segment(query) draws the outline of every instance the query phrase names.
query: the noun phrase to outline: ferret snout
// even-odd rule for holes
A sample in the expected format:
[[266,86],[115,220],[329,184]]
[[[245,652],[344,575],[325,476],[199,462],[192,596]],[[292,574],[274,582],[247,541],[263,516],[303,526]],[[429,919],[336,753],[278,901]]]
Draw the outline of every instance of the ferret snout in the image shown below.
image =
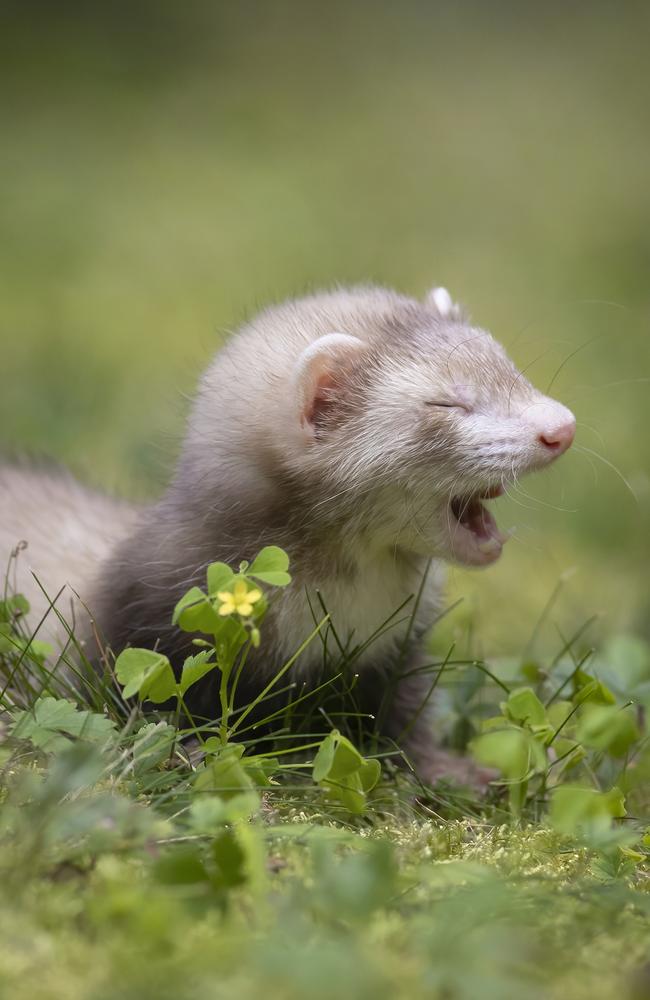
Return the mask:
[[571,445],[574,439],[576,427],[576,421],[572,412],[566,407],[552,400],[545,399],[529,408],[526,414],[527,423],[531,425],[536,437],[537,443],[542,447],[545,458],[549,461],[564,453]]
[[540,443],[556,454],[561,454],[568,449],[573,441],[575,434],[575,420],[572,416],[570,419],[548,431],[542,432],[539,436]]

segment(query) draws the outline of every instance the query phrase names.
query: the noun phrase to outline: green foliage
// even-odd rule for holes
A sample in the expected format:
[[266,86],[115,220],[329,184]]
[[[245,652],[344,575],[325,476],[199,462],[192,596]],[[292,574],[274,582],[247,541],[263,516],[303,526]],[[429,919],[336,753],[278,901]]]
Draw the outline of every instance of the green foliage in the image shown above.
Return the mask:
[[625,816],[624,795],[617,787],[606,793],[590,788],[566,785],[556,788],[553,793],[550,816],[552,824],[561,832],[569,835],[601,833],[610,830],[612,818],[621,818]]
[[[253,884],[259,874],[262,845],[258,834],[247,836],[247,827],[239,809],[222,809],[220,800],[215,800],[212,804],[217,806],[209,816],[204,804],[202,811],[194,810],[192,817],[195,824],[200,823],[200,829],[204,830],[209,827],[209,846],[183,844],[172,848],[159,859],[153,873],[156,880],[167,886],[200,888],[208,898],[212,896],[221,906],[227,905],[230,891]],[[243,795],[235,802],[240,808]]]
[[292,579],[287,571],[289,563],[288,556],[278,547],[270,546],[262,549],[250,566],[244,561],[237,574],[224,563],[216,562],[209,565],[206,572],[207,592],[193,586],[178,602],[173,613],[172,622],[184,631],[210,635],[210,642],[196,640],[209,648],[185,660],[177,683],[171,665],[165,656],[148,650],[126,649],[118,657],[116,663],[117,680],[123,685],[123,694],[127,699],[138,693],[139,699],[162,703],[176,697],[180,705],[189,688],[214,669],[221,673],[220,694],[222,723],[221,738],[224,747],[228,740],[228,719],[234,708],[234,686],[230,682],[236,663],[243,667],[248,646],[259,645],[261,624],[267,609],[267,600],[251,581],[258,580],[276,587],[286,587]]
[[261,550],[247,571],[248,575],[259,581],[281,587],[288,585],[292,579],[287,571],[289,566],[289,559],[285,552],[277,546],[270,546]]
[[51,697],[39,697],[29,710],[14,711],[12,715],[13,723],[9,732],[17,739],[29,740],[35,747],[48,752],[56,752],[71,744],[73,738],[91,743],[105,743],[113,738],[116,726],[114,722],[102,715],[78,709],[72,702]]
[[6,595],[5,599],[0,600],[0,675],[12,679],[23,660],[41,671],[46,660],[52,653],[51,645],[31,635],[26,635],[22,627],[22,621],[30,609],[28,601],[22,594]]
[[617,758],[623,757],[637,744],[640,735],[634,715],[630,710],[612,705],[588,705],[583,711],[576,729],[576,740],[586,747],[607,752]]
[[548,724],[544,706],[533,690],[529,686],[510,691],[507,701],[501,705],[505,716],[522,725],[527,725],[532,729],[538,729]]
[[162,721],[146,723],[139,728],[131,747],[133,763],[133,772],[137,778],[142,779],[170,759],[173,753],[178,733],[176,728],[168,723]]
[[222,745],[218,739],[206,743],[205,748],[207,752],[204,765],[198,770],[194,786],[195,790],[200,792],[209,791],[218,793],[225,799],[238,795],[242,792],[251,792],[258,788],[267,787],[270,783],[270,777],[277,769],[277,760],[270,758],[248,757],[243,760],[244,748],[243,744],[230,744]]
[[355,844],[356,849],[342,856],[335,841],[315,837],[310,850],[316,889],[312,897],[312,905],[326,918],[354,923],[368,920],[378,910],[389,905],[390,900],[401,890],[395,852],[390,843],[381,839],[371,841],[365,845]]
[[[251,564],[242,561],[237,574],[224,563],[216,562],[207,567],[206,592],[194,586],[177,602],[172,622],[185,631],[207,634],[211,641],[196,640],[206,647],[184,661],[178,682],[167,657],[157,652],[141,649],[126,649],[116,659],[115,672],[125,698],[134,696],[160,704],[176,698],[180,714],[187,690],[213,670],[220,672],[220,720],[217,737],[196,729],[204,760],[197,770],[193,786],[195,793],[216,793],[224,801],[234,797],[259,804],[256,790],[271,786],[271,777],[280,771],[279,759],[268,755],[246,755],[243,744],[232,743],[231,738],[243,716],[230,727],[229,722],[235,711],[236,680],[245,666],[248,649],[261,641],[261,627],[268,605],[266,597],[255,588],[253,581],[260,581],[268,586],[286,587],[291,581],[288,555],[276,545],[262,548]],[[335,730],[322,740],[313,763],[312,775],[315,783],[350,814],[361,814],[367,809],[367,794],[379,781],[380,767],[378,760],[366,760],[347,738]],[[262,696],[245,709],[250,714]],[[285,672],[283,666],[277,679]]]
[[366,760],[348,739],[340,734],[337,730],[333,730],[322,742],[314,760],[312,772],[313,780],[327,791],[329,796],[341,802],[350,813],[359,814],[365,811],[367,804],[366,799],[367,793],[375,787],[380,777],[380,763],[376,760]]
[[[225,616],[219,612],[248,567],[235,572],[211,566],[202,611],[212,630],[175,675],[166,657],[152,650],[125,650],[115,663],[123,695],[138,700],[126,723],[45,693],[25,709],[13,709],[0,772],[0,927],[7,927],[0,972],[19,1000],[54,1000],[92,984],[93,995],[111,996],[118,966],[124,995],[189,998],[219,982],[225,991],[251,1000],[262,992],[275,1000],[344,996],[409,998],[435,996],[538,997],[542,965],[561,995],[605,999],[644,968],[650,917],[645,887],[650,857],[648,829],[628,816],[626,797],[642,795],[650,776],[650,756],[644,752],[644,715],[583,664],[558,662],[551,671],[530,663],[497,683],[474,663],[463,665],[462,695],[452,690],[472,726],[482,725],[472,744],[478,760],[502,772],[484,803],[467,805],[474,819],[431,819],[430,803],[419,806],[406,779],[381,773],[378,759],[367,759],[339,728],[300,749],[313,751],[311,760],[258,752],[232,740],[241,711],[227,724],[178,727],[185,693],[212,671],[235,682],[256,628],[264,630],[261,599],[247,606],[245,593]],[[37,981],[15,957],[22,948],[30,955],[42,940],[52,941],[39,955],[41,974]],[[234,707],[227,683],[217,706],[229,719]],[[635,682],[642,692],[646,668],[636,665]],[[143,719],[138,704],[154,705],[155,717]],[[435,809],[464,808],[441,797]],[[537,813],[544,825],[526,825]],[[473,701],[481,698],[482,722]]]
[[181,696],[185,694],[190,687],[199,681],[214,668],[214,663],[211,659],[211,651],[203,651],[188,657],[184,660],[182,668],[181,675],[178,685],[178,691]]
[[[559,832],[578,840],[597,852],[601,873],[618,871],[618,864],[634,865],[645,861],[644,849],[632,850],[631,845],[640,842],[641,832],[637,823],[626,820],[625,795],[634,791],[638,799],[649,774],[644,730],[646,706],[650,695],[650,651],[645,643],[630,636],[605,644],[597,676],[587,665],[590,653],[571,661],[555,660],[551,671],[527,660],[512,677],[534,679],[536,686],[512,687],[500,705],[501,714],[484,719],[481,732],[471,743],[477,761],[498,769],[502,777],[494,786],[504,785],[508,789],[509,807],[514,817],[538,814],[550,804],[549,820]],[[639,696],[640,705],[633,706],[619,677],[624,676]]]
[[29,603],[22,593],[13,595],[8,595],[4,600],[0,600],[0,622],[10,624],[20,617],[29,612]]
[[176,681],[168,658],[163,654],[144,649],[130,648],[123,651],[116,660],[115,669],[117,680],[122,686],[125,699],[138,693],[142,700],[148,699],[156,703],[162,703],[172,697],[176,690]]
[[209,633],[219,628],[219,620],[215,610],[207,595],[199,587],[193,587],[180,599],[174,611],[172,623],[179,626],[182,630],[189,632],[200,632]]

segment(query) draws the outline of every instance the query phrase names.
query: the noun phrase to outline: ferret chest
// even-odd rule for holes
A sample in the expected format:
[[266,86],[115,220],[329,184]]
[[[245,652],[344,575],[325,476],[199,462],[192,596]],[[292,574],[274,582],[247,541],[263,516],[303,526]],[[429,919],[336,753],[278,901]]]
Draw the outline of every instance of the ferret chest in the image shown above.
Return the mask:
[[[342,646],[348,654],[361,646],[365,647],[355,661],[361,666],[386,658],[399,647],[407,632],[426,565],[406,567],[390,557],[362,564],[354,575],[329,575],[320,580],[303,580],[284,594],[275,614],[276,629],[284,654],[288,656],[297,650],[325,614],[329,614],[329,625],[324,627],[321,634],[326,633],[327,655],[335,660],[339,658]],[[439,604],[442,587],[441,568],[432,565],[419,599],[415,619],[418,629],[431,624]],[[323,662],[324,650],[323,640],[317,635],[300,657],[299,664],[303,670]]]

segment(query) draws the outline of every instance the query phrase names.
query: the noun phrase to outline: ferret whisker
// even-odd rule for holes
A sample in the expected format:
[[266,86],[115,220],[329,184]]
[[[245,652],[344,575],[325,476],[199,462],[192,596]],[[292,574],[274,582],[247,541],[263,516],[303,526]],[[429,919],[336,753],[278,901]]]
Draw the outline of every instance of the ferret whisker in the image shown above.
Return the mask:
[[550,348],[548,347],[538,355],[523,368],[519,370],[516,376],[512,382],[508,394],[508,412],[510,413],[511,409],[512,391],[517,383],[534,364],[549,353]]
[[650,383],[650,377],[637,377],[633,378],[613,381],[612,382],[593,387],[595,390],[612,388],[620,386],[627,386],[633,384],[646,384]]
[[598,468],[592,457],[580,449],[577,449],[577,454],[588,462],[590,466],[593,478],[594,488],[598,488],[599,483]]
[[606,335],[600,334],[592,337],[580,345],[567,355],[556,370],[545,390],[545,394],[548,395],[559,374],[563,370],[567,363],[588,346],[601,339]]
[[575,450],[579,453],[581,452],[590,455],[599,460],[616,474],[626,487],[637,504],[639,504],[639,500],[633,488],[625,476],[616,465],[596,451],[583,445],[575,445]]
[[579,513],[579,508],[570,508],[555,504],[551,502],[545,501],[528,493],[519,485],[516,486],[517,492],[527,499],[530,500],[539,505],[540,508],[546,508],[565,513]]
[[451,376],[450,367],[450,363],[451,359],[455,353],[468,343],[484,338],[488,338],[490,335],[484,332],[475,334],[468,338],[462,340],[451,349],[447,355],[446,359],[447,369]]
[[[514,503],[523,508],[523,509],[535,511],[539,510],[539,507],[530,505],[525,503],[519,499],[514,493],[506,489],[505,492],[506,497]],[[517,488],[513,483],[513,489],[517,491]]]
[[591,432],[596,436],[603,447],[606,447],[606,444],[601,434],[597,429],[583,421],[577,421],[577,427],[583,427]]

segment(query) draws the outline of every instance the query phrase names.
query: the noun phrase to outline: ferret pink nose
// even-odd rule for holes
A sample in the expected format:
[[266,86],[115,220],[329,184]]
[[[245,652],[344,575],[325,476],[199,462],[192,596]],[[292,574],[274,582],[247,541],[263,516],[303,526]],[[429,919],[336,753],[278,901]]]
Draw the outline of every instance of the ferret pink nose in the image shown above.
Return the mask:
[[576,424],[575,418],[570,415],[560,423],[550,426],[539,433],[538,439],[542,445],[555,455],[563,454],[571,445],[575,436]]

